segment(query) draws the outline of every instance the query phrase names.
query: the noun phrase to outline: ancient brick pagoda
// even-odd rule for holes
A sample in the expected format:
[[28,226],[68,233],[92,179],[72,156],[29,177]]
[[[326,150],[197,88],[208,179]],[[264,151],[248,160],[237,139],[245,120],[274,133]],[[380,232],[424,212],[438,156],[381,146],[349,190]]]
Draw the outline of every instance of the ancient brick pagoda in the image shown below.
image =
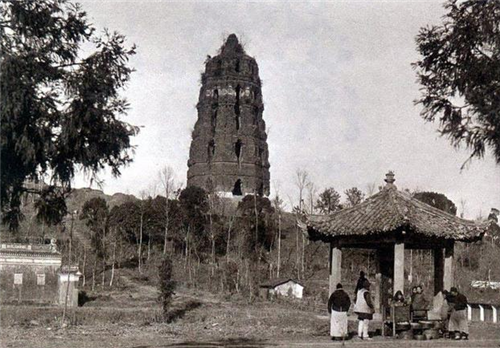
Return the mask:
[[198,186],[210,192],[217,192],[225,196],[241,196],[247,194],[269,195],[270,183],[267,138],[264,121],[262,117],[264,108],[262,100],[261,83],[256,60],[246,54],[236,35],[231,34],[221,48],[218,55],[207,59],[205,71],[202,75],[199,99],[197,106],[198,118],[193,131],[188,165],[187,186]]

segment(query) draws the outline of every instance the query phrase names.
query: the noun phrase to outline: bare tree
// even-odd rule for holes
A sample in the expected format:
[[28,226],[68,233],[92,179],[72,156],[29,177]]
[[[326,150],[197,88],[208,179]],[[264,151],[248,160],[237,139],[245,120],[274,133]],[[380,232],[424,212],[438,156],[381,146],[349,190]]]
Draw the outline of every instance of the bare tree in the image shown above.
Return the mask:
[[211,244],[211,260],[212,264],[211,271],[211,275],[213,276],[215,272],[214,268],[216,263],[215,246],[215,232],[213,220],[213,216],[215,212],[215,206],[216,202],[218,199],[217,195],[215,192],[211,192],[209,193],[208,194],[208,203],[209,229]]
[[299,192],[299,200],[298,207],[301,212],[303,210],[303,206],[304,200],[303,201],[304,193],[304,192],[309,182],[309,175],[307,171],[303,169],[297,169],[296,173],[294,174],[296,175],[295,180],[295,184]]
[[175,185],[175,181],[173,169],[169,166],[166,166],[160,170],[159,175],[160,183],[166,198],[165,203],[165,214],[164,237],[163,254],[166,254],[167,250],[168,242],[169,229],[170,217],[169,212],[170,214],[170,203],[169,199],[175,194],[176,190]]
[[[307,187],[309,183],[309,176],[308,172],[304,169],[297,169],[296,174],[295,180],[295,184],[298,190],[299,196],[299,200],[298,209],[301,214],[304,209],[304,192]],[[301,255],[299,243],[299,236],[300,232],[298,226],[296,228],[296,247],[297,253],[296,258],[297,272],[299,280],[300,278],[300,270],[299,266],[302,265],[302,270],[304,267],[303,261],[304,247],[304,237],[302,237],[302,255]]]
[[116,252],[117,240],[119,237],[117,233],[117,227],[113,227],[110,232],[110,236],[113,240],[113,244],[112,263],[111,274],[109,283],[109,287],[112,287],[113,285],[115,274],[116,256]]
[[368,197],[369,197],[373,195],[377,192],[377,183],[375,182],[371,182],[366,185],[366,189]]
[[277,251],[277,264],[276,277],[280,278],[281,258],[281,223],[283,207],[283,201],[280,197],[279,194],[279,187],[274,190],[276,191],[276,195],[272,202],[274,206],[275,210],[277,214],[278,224]]
[[139,202],[140,210],[139,215],[140,219],[139,230],[139,235],[138,256],[138,267],[140,274],[142,271],[142,250],[143,236],[145,220],[146,206],[146,201],[148,197],[148,193],[144,190],[139,191],[140,200],[140,204]]
[[[315,202],[317,195],[317,188],[315,184],[309,179],[307,183],[306,184],[307,193],[307,197],[309,208],[309,213],[314,215],[315,211]],[[302,234],[302,248],[301,263],[301,267],[303,275],[305,274],[305,260],[306,262],[305,254],[305,250],[306,244],[308,244],[305,234]]]
[[306,186],[307,190],[307,195],[309,207],[310,214],[314,214],[315,210],[315,202],[317,194],[317,190],[318,192],[316,185],[311,181],[309,181]]
[[462,198],[460,200],[460,217],[463,218],[464,218],[466,209],[467,202],[466,199]]

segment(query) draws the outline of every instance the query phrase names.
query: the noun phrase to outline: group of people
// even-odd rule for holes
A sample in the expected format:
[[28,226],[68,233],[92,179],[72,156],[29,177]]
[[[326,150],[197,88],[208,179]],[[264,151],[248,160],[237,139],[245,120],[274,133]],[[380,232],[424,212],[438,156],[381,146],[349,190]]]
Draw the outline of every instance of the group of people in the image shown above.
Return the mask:
[[411,295],[409,299],[405,299],[402,291],[398,290],[395,294],[392,299],[389,300],[389,305],[398,306],[410,306],[411,310],[414,314],[414,317],[420,317],[425,316],[425,312],[429,309],[429,303],[425,297],[423,291],[423,287],[420,285],[412,287]]
[[[447,331],[450,338],[467,340],[469,334],[467,316],[467,298],[462,294],[458,292],[457,288],[452,287],[449,292],[443,291],[445,308],[444,318],[444,331]],[[351,306],[351,301],[349,296],[343,289],[342,284],[338,283],[335,290],[331,295],[328,302],[328,310],[331,316],[330,334],[333,340],[342,340],[348,337],[348,321],[347,314]],[[371,340],[369,333],[369,324],[372,319],[375,311],[370,292],[370,283],[365,276],[364,272],[360,272],[360,277],[356,285],[353,311],[358,317],[358,338],[365,340]],[[397,291],[391,301],[391,306],[403,306],[410,305],[415,317],[420,317],[423,311],[425,318],[429,303],[424,296],[422,286],[415,286],[409,299],[405,300],[402,291]]]

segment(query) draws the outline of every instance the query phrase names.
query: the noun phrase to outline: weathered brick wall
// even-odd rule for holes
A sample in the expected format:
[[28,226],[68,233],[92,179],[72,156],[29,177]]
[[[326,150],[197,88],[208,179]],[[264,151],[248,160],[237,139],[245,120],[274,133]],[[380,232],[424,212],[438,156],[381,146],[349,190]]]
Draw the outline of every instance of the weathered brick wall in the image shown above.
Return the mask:
[[256,61],[244,52],[235,35],[229,36],[220,53],[206,62],[206,69],[203,74],[198,106],[198,119],[194,128],[188,164],[188,185],[202,187],[209,191],[233,192],[237,181],[241,183],[241,194],[256,193],[269,195],[270,183],[267,138],[264,121],[262,117],[264,108],[262,100],[261,85]]

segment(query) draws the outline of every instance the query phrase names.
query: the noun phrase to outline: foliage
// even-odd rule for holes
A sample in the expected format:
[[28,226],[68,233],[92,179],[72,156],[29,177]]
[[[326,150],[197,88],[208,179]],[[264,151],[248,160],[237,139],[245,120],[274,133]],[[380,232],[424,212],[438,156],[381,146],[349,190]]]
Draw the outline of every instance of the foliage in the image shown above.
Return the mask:
[[190,186],[181,191],[179,197],[179,201],[183,224],[185,231],[193,237],[193,241],[198,245],[200,250],[207,249],[209,246],[209,242],[206,228],[207,220],[207,215],[209,208],[207,192],[201,188],[194,186]]
[[423,106],[422,117],[427,121],[435,121],[438,117],[440,124],[439,133],[448,137],[454,146],[465,144],[471,152],[469,159],[483,157],[487,147],[491,148],[495,159],[500,165],[500,0],[463,1],[449,0],[445,4],[446,14],[441,25],[422,28],[416,38],[417,49],[423,58],[413,64],[417,71],[418,80],[421,85],[422,96],[416,102]]
[[319,196],[316,203],[316,208],[323,214],[329,214],[335,211],[342,209],[340,202],[340,194],[332,187],[325,189]]
[[362,191],[355,187],[352,187],[344,192],[346,196],[346,204],[345,202],[346,207],[352,207],[359,204],[364,200],[365,196],[365,195]]
[[138,204],[134,201],[129,201],[117,206],[113,207],[110,212],[109,222],[111,227],[118,229],[128,242],[135,243],[135,238],[136,232],[139,228],[139,223]]
[[[135,52],[135,48],[126,49],[124,45],[125,37],[115,32],[97,35],[94,28],[87,20],[86,13],[78,6],[63,0],[7,0],[1,2],[0,42],[2,53],[0,61],[0,71],[1,159],[2,167],[0,188],[2,219],[13,230],[18,229],[20,198],[24,192],[36,193],[35,189],[25,187],[26,180],[40,181],[46,173],[50,175],[51,194],[43,194],[40,199],[49,198],[51,202],[37,205],[42,208],[52,205],[51,211],[41,209],[51,215],[45,221],[56,222],[54,207],[60,208],[60,217],[65,209],[63,194],[68,193],[76,170],[81,168],[95,176],[98,171],[109,165],[113,174],[119,176],[121,167],[131,161],[129,151],[132,147],[130,137],[136,134],[138,129],[122,121],[118,117],[126,112],[128,105],[119,93],[128,81],[132,70],[128,65],[128,60]],[[81,47],[94,46],[93,52],[82,58]],[[61,190],[59,194],[55,194],[56,188]]]
[[159,281],[159,299],[162,305],[163,314],[166,318],[172,302],[172,298],[175,293],[175,282],[173,279],[173,266],[171,258],[167,256],[163,256],[160,264],[158,269]]
[[269,250],[274,241],[275,231],[275,220],[274,216],[275,210],[270,201],[266,197],[250,195],[246,195],[238,205],[238,211],[240,212],[241,216],[239,223],[241,232],[244,239],[245,249],[251,255],[257,256],[252,252],[260,248],[264,248],[265,250]]
[[90,239],[92,247],[99,256],[103,257],[105,252],[103,241],[106,235],[108,229],[109,211],[108,205],[104,199],[99,197],[88,200],[84,205],[80,217],[81,220],[86,220],[86,224],[90,231],[91,232]]
[[48,186],[41,190],[40,196],[35,203],[35,207],[37,212],[36,216],[38,221],[50,226],[59,224],[67,213],[67,208],[65,202],[63,193],[59,190],[52,186]]
[[413,197],[423,202],[441,210],[456,216],[457,208],[454,203],[443,194],[438,193],[434,192],[418,192],[413,195]]

